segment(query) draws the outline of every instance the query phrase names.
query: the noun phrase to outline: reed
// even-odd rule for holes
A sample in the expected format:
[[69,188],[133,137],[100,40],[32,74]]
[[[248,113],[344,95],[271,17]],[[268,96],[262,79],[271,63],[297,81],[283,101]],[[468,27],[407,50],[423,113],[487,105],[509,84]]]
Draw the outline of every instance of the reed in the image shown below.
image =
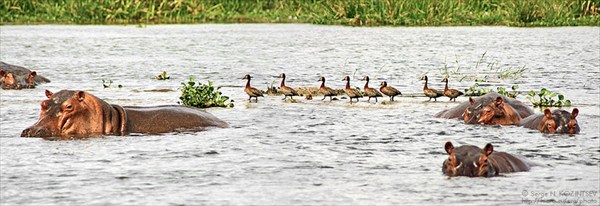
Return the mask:
[[454,25],[495,25],[518,26],[569,26],[578,25],[599,26],[600,0],[397,0],[150,0],[47,0],[43,1],[31,0],[2,0],[0,7],[1,24],[153,24],[176,23],[302,23],[362,26],[431,26]]

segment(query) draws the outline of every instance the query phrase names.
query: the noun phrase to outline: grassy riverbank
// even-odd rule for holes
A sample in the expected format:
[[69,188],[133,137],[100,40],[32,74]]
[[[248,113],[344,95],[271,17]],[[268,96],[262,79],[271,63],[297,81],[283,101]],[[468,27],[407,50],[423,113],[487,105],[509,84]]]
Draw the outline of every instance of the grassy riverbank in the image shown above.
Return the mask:
[[1,24],[146,24],[179,23],[303,23],[336,25],[373,26],[389,25],[394,26],[431,26],[454,25],[494,25],[517,26],[600,26],[600,0],[403,0],[244,0],[154,0],[150,1],[140,0],[48,0],[44,1],[28,0],[3,0],[0,6]]

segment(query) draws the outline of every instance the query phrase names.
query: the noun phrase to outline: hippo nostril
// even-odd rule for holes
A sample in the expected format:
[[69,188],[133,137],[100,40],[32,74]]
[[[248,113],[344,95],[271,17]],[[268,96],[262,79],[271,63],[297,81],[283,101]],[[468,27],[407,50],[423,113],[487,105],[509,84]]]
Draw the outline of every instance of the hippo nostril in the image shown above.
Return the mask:
[[51,136],[51,135],[50,131],[44,128],[42,128],[38,129],[34,134],[34,137],[46,137]]
[[21,134],[21,137],[46,137],[51,136],[51,134],[50,130],[43,128],[28,128],[24,130],[23,130]]
[[21,134],[21,137],[28,137],[32,136],[30,134],[31,129],[29,128],[27,128],[23,130]]

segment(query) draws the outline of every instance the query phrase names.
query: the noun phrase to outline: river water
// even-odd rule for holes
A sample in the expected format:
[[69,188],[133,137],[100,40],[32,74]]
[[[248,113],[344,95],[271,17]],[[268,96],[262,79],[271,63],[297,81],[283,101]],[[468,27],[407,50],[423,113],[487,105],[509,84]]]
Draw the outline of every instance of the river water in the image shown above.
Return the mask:
[[[200,25],[120,26],[0,26],[0,60],[10,64],[26,66],[53,81],[30,90],[0,90],[0,188],[2,205],[81,204],[182,205],[309,205],[496,204],[525,204],[544,194],[556,194],[544,200],[580,199],[599,202],[600,195],[577,197],[557,196],[560,191],[599,191],[600,129],[600,29],[596,27],[540,28],[477,27],[358,28],[334,26],[258,24]],[[113,104],[126,105],[152,105],[177,104],[181,85],[191,75],[203,82],[209,80],[222,87],[221,91],[235,100],[235,108],[210,108],[209,112],[229,123],[232,127],[193,133],[179,133],[150,136],[109,136],[85,140],[49,141],[37,138],[19,138],[20,132],[37,121],[45,90],[58,91],[64,89],[85,90]],[[424,86],[419,76],[428,74],[430,87],[441,89],[442,69],[445,65],[458,73],[450,79],[450,87],[464,89],[474,84],[472,80],[459,81],[460,76],[487,77],[493,87],[519,85],[519,91],[538,90],[542,87],[565,95],[580,111],[581,134],[573,136],[544,134],[519,127],[466,125],[459,121],[433,118],[436,112],[455,106],[468,98],[459,97],[456,103],[441,97],[438,102],[425,102],[427,98],[418,96]],[[372,88],[384,81],[407,94],[393,103],[362,102],[350,105],[347,99],[330,102],[296,97],[298,103],[284,102],[279,95],[260,98],[257,103],[249,103],[242,87],[246,82],[241,79],[246,73],[253,75],[252,85],[261,89],[279,81],[275,76],[282,72],[288,74],[287,86],[319,86],[318,77],[325,76],[329,87],[344,88],[343,76],[349,75],[353,86],[363,87],[362,75],[370,75]],[[487,143],[495,144],[495,150],[518,154],[537,164],[528,172],[513,173],[493,178],[445,177],[441,171],[441,164],[447,156],[443,148],[446,141],[452,141],[454,145],[473,144],[481,147]],[[521,78],[498,79],[498,68],[518,68],[527,67]],[[164,69],[172,79],[161,82],[153,78]],[[113,80],[111,87],[104,89],[101,80]],[[531,105],[522,93],[517,99]]]

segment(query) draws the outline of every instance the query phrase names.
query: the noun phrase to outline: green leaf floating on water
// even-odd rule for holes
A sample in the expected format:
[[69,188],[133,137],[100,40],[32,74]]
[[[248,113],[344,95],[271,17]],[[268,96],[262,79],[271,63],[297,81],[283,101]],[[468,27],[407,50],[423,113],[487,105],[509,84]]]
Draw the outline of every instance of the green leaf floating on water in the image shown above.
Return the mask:
[[212,82],[208,80],[208,84],[196,83],[193,77],[190,77],[187,83],[183,82],[181,83],[182,87],[181,89],[182,93],[179,99],[181,100],[183,105],[197,107],[201,108],[216,107],[233,107],[234,105],[231,99],[227,104],[226,102],[230,98],[227,96],[225,96],[219,91],[220,87],[215,88]]
[[532,90],[531,91],[527,93],[527,99],[532,103],[534,107],[556,107],[569,106],[571,105],[571,101],[567,99],[565,99],[564,95],[550,91],[545,88],[542,88],[536,95],[536,92]]

